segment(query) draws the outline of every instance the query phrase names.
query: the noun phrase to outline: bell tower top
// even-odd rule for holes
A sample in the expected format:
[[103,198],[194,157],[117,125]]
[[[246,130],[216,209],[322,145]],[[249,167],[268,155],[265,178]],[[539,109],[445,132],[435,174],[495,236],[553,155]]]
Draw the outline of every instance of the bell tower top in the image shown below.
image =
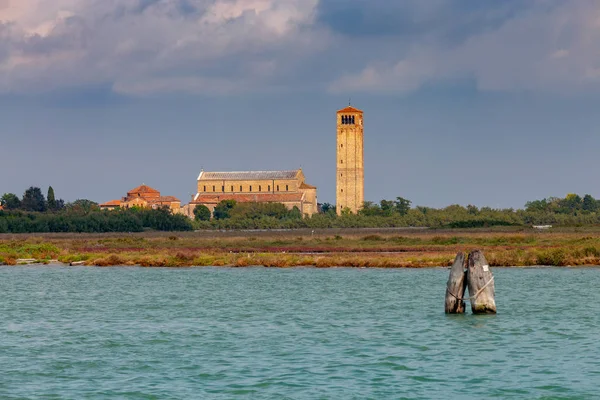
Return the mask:
[[337,114],[350,113],[364,114],[363,113],[363,111],[351,106],[349,106],[337,111]]

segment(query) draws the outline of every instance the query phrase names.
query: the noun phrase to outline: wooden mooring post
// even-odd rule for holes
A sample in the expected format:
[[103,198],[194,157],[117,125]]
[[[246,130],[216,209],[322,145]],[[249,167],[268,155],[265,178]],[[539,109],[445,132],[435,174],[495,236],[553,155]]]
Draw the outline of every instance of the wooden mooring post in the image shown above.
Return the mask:
[[494,277],[490,270],[489,265],[482,251],[476,250],[470,253],[468,259],[467,276],[467,280],[472,312],[475,314],[496,314],[495,293]]
[[[445,314],[460,314],[465,312],[465,304],[464,300],[469,300],[473,314],[496,314],[495,293],[494,277],[485,258],[482,251],[478,250],[470,252],[467,259],[461,251],[457,255],[451,268],[446,290],[445,301]],[[465,297],[466,288],[468,288],[469,297]]]
[[463,299],[466,286],[465,272],[466,262],[465,254],[459,251],[450,270],[449,280],[448,278],[445,300],[445,314],[461,314],[465,312],[465,303]]

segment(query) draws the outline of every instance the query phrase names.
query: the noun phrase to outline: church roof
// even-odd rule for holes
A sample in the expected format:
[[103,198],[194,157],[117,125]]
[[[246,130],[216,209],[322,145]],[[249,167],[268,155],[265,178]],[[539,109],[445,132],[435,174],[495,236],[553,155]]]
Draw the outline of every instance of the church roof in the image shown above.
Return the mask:
[[224,200],[235,200],[240,203],[249,202],[277,202],[281,203],[288,202],[298,202],[303,200],[304,193],[285,193],[281,194],[265,193],[251,193],[244,194],[238,193],[226,194],[220,194],[216,195],[212,194],[197,194],[192,202],[193,204],[212,203],[216,204]]
[[159,199],[160,202],[179,202],[181,201],[177,198],[173,196],[161,196]]
[[127,192],[130,193],[160,193],[159,191],[148,186],[143,184]]
[[306,184],[304,181],[302,184],[301,182],[300,189],[316,189],[316,187],[312,185]]
[[348,106],[336,112],[339,113],[363,113],[363,111],[351,106]]
[[244,171],[222,172],[212,172],[202,171],[197,180],[263,180],[286,179],[295,179],[300,170],[281,170],[279,171]]
[[99,207],[117,207],[121,205],[121,201],[119,200],[113,200],[106,202],[99,205]]

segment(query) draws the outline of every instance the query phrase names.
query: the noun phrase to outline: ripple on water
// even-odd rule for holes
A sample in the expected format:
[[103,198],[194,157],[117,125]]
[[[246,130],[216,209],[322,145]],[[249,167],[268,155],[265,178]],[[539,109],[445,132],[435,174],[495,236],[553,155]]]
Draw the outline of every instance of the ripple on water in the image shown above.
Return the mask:
[[443,300],[447,269],[404,270],[312,269],[140,269],[122,268],[98,269],[37,267],[27,268],[0,268],[0,313],[0,398],[211,398],[271,398],[275,399],[328,398],[594,398],[600,369],[600,352],[596,343],[600,333],[600,269],[495,269],[498,312],[496,316],[443,315]]

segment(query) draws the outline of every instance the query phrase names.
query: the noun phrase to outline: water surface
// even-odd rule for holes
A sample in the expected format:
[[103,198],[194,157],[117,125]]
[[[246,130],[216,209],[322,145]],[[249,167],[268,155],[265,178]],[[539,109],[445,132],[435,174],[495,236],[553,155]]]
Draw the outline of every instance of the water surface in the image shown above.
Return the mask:
[[595,268],[569,269],[554,268],[494,269],[498,316],[445,316],[443,305],[448,269],[313,269],[217,268],[171,269],[60,267],[0,267],[0,399],[42,398],[71,399],[129,398],[134,399],[200,398],[211,399],[266,398],[270,399],[499,398],[597,398],[600,385],[600,270]]

